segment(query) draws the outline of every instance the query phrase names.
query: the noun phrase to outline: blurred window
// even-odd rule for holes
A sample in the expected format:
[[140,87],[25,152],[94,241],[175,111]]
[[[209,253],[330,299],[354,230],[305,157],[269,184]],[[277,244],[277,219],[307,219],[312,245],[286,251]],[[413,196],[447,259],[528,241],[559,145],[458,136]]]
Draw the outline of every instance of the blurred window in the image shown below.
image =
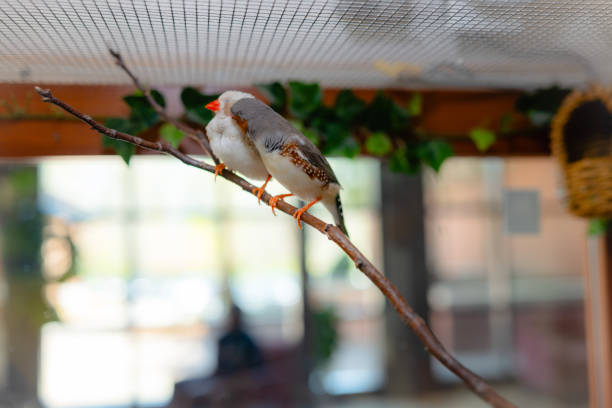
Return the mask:
[[[75,276],[60,284],[48,285],[46,295],[58,313],[59,321],[48,323],[42,329],[40,395],[45,404],[52,408],[165,403],[170,398],[175,381],[213,373],[216,361],[216,341],[227,315],[226,300],[230,297],[244,311],[247,328],[264,346],[296,346],[302,338],[302,295],[299,253],[303,236],[290,216],[271,217],[269,207],[224,180],[212,177],[168,158],[151,156],[134,157],[128,169],[118,157],[54,158],[40,160],[41,205],[52,223],[67,229],[76,249]],[[306,228],[306,260],[311,276],[312,304],[324,306],[333,304],[339,318],[339,342],[322,378],[324,392],[339,393],[368,391],[380,387],[383,373],[382,298],[364,276],[357,272],[342,252],[318,233]],[[331,162],[344,187],[342,195],[348,227],[357,243],[375,263],[381,264],[381,239],[378,200],[379,169],[377,160],[337,160]],[[354,382],[348,385],[337,381],[339,372],[353,373]],[[267,190],[278,195],[286,190],[273,181]],[[315,206],[313,213],[330,221],[323,207]],[[59,257],[50,245],[44,259]]]
[[[311,301],[314,311],[331,310],[337,318],[338,339],[334,354],[324,368],[315,372],[323,392],[337,395],[378,391],[384,384],[385,339],[384,334],[384,298],[376,287],[359,271],[355,268],[353,262],[324,236],[311,229],[306,229],[306,266],[310,276]],[[380,161],[371,159],[349,160],[335,159],[332,164],[343,186],[342,195],[344,213],[348,231],[352,240],[375,265],[382,266],[382,228],[380,214]],[[312,213],[325,218],[324,208],[314,208]],[[325,336],[316,332],[315,326],[313,336]]]
[[[586,397],[586,358],[583,316],[583,273],[586,238],[586,222],[569,214],[562,204],[563,193],[560,172],[552,158],[453,158],[444,164],[439,174],[424,174],[426,215],[427,256],[433,279],[428,296],[431,308],[431,322],[443,342],[465,363],[487,378],[506,378],[510,376],[552,395]],[[441,381],[456,381],[450,373],[434,361],[435,373]]]

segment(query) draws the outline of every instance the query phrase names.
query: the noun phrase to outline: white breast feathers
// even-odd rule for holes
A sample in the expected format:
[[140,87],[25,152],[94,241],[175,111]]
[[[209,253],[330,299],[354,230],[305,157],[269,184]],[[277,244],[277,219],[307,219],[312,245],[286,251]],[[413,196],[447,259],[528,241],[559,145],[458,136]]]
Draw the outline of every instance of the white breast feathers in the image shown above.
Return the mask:
[[209,123],[206,128],[207,133],[213,153],[230,169],[238,172],[251,179],[258,180],[265,180],[268,174],[258,153],[239,127],[232,118],[219,112]]

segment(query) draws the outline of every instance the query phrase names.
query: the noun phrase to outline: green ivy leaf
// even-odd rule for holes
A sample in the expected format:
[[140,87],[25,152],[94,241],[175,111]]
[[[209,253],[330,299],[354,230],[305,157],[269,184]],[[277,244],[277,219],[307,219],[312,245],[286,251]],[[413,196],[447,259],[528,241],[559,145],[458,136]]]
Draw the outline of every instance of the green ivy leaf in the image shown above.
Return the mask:
[[312,340],[312,354],[316,363],[320,365],[328,362],[337,346],[339,337],[338,328],[338,319],[335,310],[332,305],[320,310],[314,310],[311,315],[313,337]]
[[166,104],[164,96],[160,92],[155,89],[152,89],[150,92],[151,96],[156,103],[157,101],[157,104],[164,108],[166,107]]
[[181,100],[185,108],[189,109],[202,107],[213,100],[217,99],[218,95],[207,95],[203,94],[195,88],[191,87],[185,87],[181,92]]
[[102,147],[113,149],[124,161],[129,166],[131,158],[134,155],[135,151],[134,145],[129,143],[111,138],[105,135],[102,135]]
[[331,108],[321,105],[314,111],[309,122],[311,127],[316,130],[320,133],[324,135],[327,130],[327,126],[331,123],[337,124],[340,126],[344,126],[338,120],[335,113]]
[[[101,133],[102,139],[102,147],[114,150],[120,156],[128,166],[131,158],[135,152],[134,146],[130,143],[111,138]],[[104,125],[107,127],[121,132],[133,134],[137,126],[131,119],[115,117],[106,119]]]
[[367,108],[364,115],[364,121],[367,128],[373,131],[382,131],[392,133],[402,131],[408,127],[410,118],[407,111],[397,104],[390,98],[386,96],[380,90]]
[[481,128],[477,127],[472,129],[469,133],[469,136],[475,144],[479,151],[483,152],[487,150],[496,140],[496,136],[494,132],[490,130],[485,128]]
[[559,108],[563,100],[571,91],[568,89],[564,89],[557,86],[551,87],[523,93],[517,100],[515,104],[516,110],[527,115],[534,125],[538,126],[549,123]]
[[134,125],[133,133],[137,134],[155,125],[159,119],[157,114],[149,104],[144,96],[129,95],[123,98],[125,102],[129,105],[131,110],[130,115],[130,119]]
[[290,109],[293,115],[299,119],[306,120],[317,110],[322,103],[322,92],[318,83],[306,83],[294,81],[288,83],[291,94]]
[[446,142],[441,140],[430,140],[420,143],[417,147],[417,154],[421,161],[427,164],[437,172],[440,170],[441,166],[445,160],[453,155],[452,147]]
[[323,134],[325,138],[325,142],[323,146],[323,154],[331,154],[335,151],[341,147],[345,144],[345,140],[351,138],[351,134],[349,130],[340,123],[331,122],[326,124],[324,133]]
[[133,122],[129,118],[114,117],[110,117],[105,120],[104,125],[109,128],[114,129],[121,132],[128,133],[132,133],[135,126]]
[[159,135],[164,139],[170,143],[172,147],[176,148],[180,145],[181,141],[185,136],[183,132],[170,123],[164,123],[159,130]]
[[387,134],[383,132],[374,132],[368,136],[365,142],[366,151],[374,155],[379,156],[383,156],[387,154],[391,151],[393,146],[391,140]]
[[389,120],[389,114],[393,101],[385,96],[384,96],[380,90],[368,106],[365,115],[365,124],[367,128],[373,131],[388,131],[392,128]]
[[355,121],[363,112],[366,106],[365,102],[355,96],[355,95],[351,90],[345,89],[340,92],[336,98],[334,108],[335,113],[339,119],[349,124]]
[[338,156],[342,156],[352,158],[356,156],[360,153],[360,145],[352,136],[350,131],[340,123],[336,122],[331,122],[326,124],[324,133],[325,139],[322,150],[325,155]]
[[407,108],[408,115],[412,117],[417,116],[419,116],[422,112],[422,96],[420,93],[414,92],[416,93],[413,93],[410,101]]
[[[158,122],[159,117],[142,92],[138,90],[133,93],[123,97],[124,102],[130,107],[130,114],[129,118],[124,118],[114,117],[108,118],[105,122],[106,127],[130,134],[137,134],[150,128]],[[102,147],[113,149],[129,165],[130,160],[135,151],[134,146],[126,142],[111,138],[102,134]],[[156,90],[151,90],[151,96],[160,106],[165,107],[165,100],[162,94]]]
[[341,156],[349,158],[354,158],[360,153],[361,149],[359,144],[351,135],[349,137],[343,140],[341,144],[330,150],[328,154],[331,156]]
[[266,97],[270,102],[270,106],[277,112],[283,114],[285,111],[287,100],[287,95],[285,87],[279,82],[274,82],[269,84],[260,84],[256,86]]
[[201,125],[206,125],[214,116],[213,112],[205,108],[205,105],[213,101],[219,97],[219,94],[211,95],[207,95],[203,94],[193,87],[185,87],[181,93],[181,100],[185,109],[187,117],[190,120]]
[[[131,109],[130,118],[133,124],[132,133],[136,134],[148,129],[153,126],[158,122],[159,118],[158,114],[150,104],[145,96],[139,90],[122,98]],[[165,106],[165,100],[162,94],[156,90],[151,90],[151,96],[156,102],[163,107]]]
[[150,105],[143,94],[138,91],[137,90],[138,94],[134,93],[134,94],[127,95],[123,97],[124,102],[131,108],[132,112],[138,113],[141,111],[151,111],[154,109]]
[[606,219],[595,218],[589,220],[588,229],[588,236],[598,236],[603,235],[607,232],[609,221]]
[[405,130],[409,126],[410,122],[410,118],[407,111],[403,108],[394,102],[393,102],[391,111],[390,116],[391,129],[393,132],[397,132]]
[[391,171],[396,173],[415,174],[419,172],[421,165],[414,148],[409,149],[405,146],[401,146],[393,152],[390,158],[389,162],[389,166]]
[[512,126],[514,119],[514,115],[512,112],[508,112],[502,116],[500,126],[500,131],[503,133],[507,133],[511,131],[512,130]]

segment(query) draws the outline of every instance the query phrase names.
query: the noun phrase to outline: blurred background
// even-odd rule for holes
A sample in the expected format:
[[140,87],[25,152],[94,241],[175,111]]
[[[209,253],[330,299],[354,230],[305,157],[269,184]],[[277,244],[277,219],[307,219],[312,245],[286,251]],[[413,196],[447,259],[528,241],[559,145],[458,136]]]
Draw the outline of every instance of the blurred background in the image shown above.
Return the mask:
[[[170,401],[176,381],[213,375],[217,364],[217,341],[226,328],[230,299],[243,310],[245,327],[264,353],[274,360],[299,360],[274,369],[283,370],[295,392],[306,384],[317,403],[333,406],[378,406],[433,397],[432,406],[444,406],[457,398],[457,379],[427,355],[391,310],[386,311],[383,297],[338,248],[312,229],[299,230],[290,216],[271,217],[268,206],[258,206],[255,199],[228,183],[164,157],[136,157],[128,168],[118,157],[54,157],[29,163],[3,162],[1,184],[3,209],[2,264],[3,281],[1,371],[8,404],[21,393],[35,390],[40,401],[47,407],[161,407]],[[385,272],[428,317],[434,330],[458,358],[481,375],[503,384],[502,389],[519,401],[540,406],[587,406],[587,379],[582,277],[586,231],[586,223],[568,215],[557,200],[556,167],[550,158],[487,159],[457,158],[449,160],[438,175],[429,170],[420,176],[400,176],[388,173],[376,159],[332,159],[331,163],[344,186],[343,198],[348,228],[356,244],[375,264],[396,266]],[[539,218],[522,233],[508,206],[509,197],[521,191],[539,196]],[[409,190],[423,188],[423,205],[415,204],[413,195],[398,188],[397,182]],[[414,232],[414,219],[415,205],[422,212],[424,229]],[[28,295],[9,302],[6,293],[21,289]],[[484,405],[467,394],[465,406]],[[324,212],[316,206],[312,213],[325,218]],[[400,241],[419,233],[423,239]],[[301,353],[307,338],[309,355]],[[311,316],[305,327],[305,307]],[[283,191],[275,183],[269,191]]]
[[[433,359],[378,291],[341,250],[312,228],[297,229],[294,219],[283,214],[273,217],[268,207],[230,183],[176,161],[103,138],[33,93],[33,84],[51,88],[57,97],[100,121],[150,140],[163,140],[204,161],[201,148],[159,118],[107,51],[114,48],[144,84],[162,92],[168,115],[202,129],[213,115],[202,107],[225,89],[252,91],[294,122],[327,156],[343,188],[341,197],[352,242],[393,282],[453,355],[519,406],[546,408],[612,407],[612,235],[605,229],[612,212],[612,114],[611,92],[588,86],[612,83],[611,5],[604,1],[492,0],[333,1],[77,0],[0,0],[0,408],[356,407],[486,407],[455,376]],[[598,185],[604,212],[577,217],[573,190],[591,200]],[[562,147],[551,147],[551,134],[565,141],[596,135],[595,145],[578,146],[569,163]],[[598,102],[579,111],[573,89],[596,89],[580,97]],[[330,222],[327,211],[315,205],[310,212]],[[579,178],[568,175],[573,163],[585,171]],[[277,195],[286,191],[273,181],[267,191]]]

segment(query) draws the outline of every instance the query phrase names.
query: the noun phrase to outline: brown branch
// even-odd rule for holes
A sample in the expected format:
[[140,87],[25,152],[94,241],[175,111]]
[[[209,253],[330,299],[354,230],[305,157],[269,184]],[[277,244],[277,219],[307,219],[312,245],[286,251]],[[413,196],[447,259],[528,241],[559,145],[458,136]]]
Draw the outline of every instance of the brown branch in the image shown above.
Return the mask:
[[149,103],[161,118],[173,125],[198,143],[202,148],[213,160],[215,164],[219,164],[219,160],[213,153],[210,147],[209,140],[200,129],[194,129],[178,120],[169,116],[164,108],[158,104],[152,96],[149,88],[142,85],[140,81],[127,66],[119,53],[109,48],[110,53],[115,60],[115,62],[132,80],[135,86],[142,92]]
[[[308,213],[304,213],[302,221],[318,230],[341,248],[353,261],[358,269],[364,273],[380,290],[392,304],[405,324],[409,326],[424,344],[428,352],[438,359],[441,363],[463,380],[467,387],[493,407],[504,408],[512,408],[516,406],[505,399],[480,377],[464,366],[447,351],[424,321],[409,305],[399,291],[359,250],[341,231],[338,227],[326,223]],[[175,149],[163,142],[153,142],[122,132],[107,128],[87,115],[82,113],[54,97],[49,89],[34,88],[40,94],[43,100],[56,105],[91,126],[91,128],[112,138],[125,141],[143,148],[171,155],[188,165],[196,167],[214,174],[213,166],[197,160]],[[255,187],[242,178],[227,170],[223,170],[219,175],[252,194]],[[284,213],[291,215],[298,209],[281,200],[277,204],[277,208]],[[265,191],[261,200],[268,204],[272,196]]]

